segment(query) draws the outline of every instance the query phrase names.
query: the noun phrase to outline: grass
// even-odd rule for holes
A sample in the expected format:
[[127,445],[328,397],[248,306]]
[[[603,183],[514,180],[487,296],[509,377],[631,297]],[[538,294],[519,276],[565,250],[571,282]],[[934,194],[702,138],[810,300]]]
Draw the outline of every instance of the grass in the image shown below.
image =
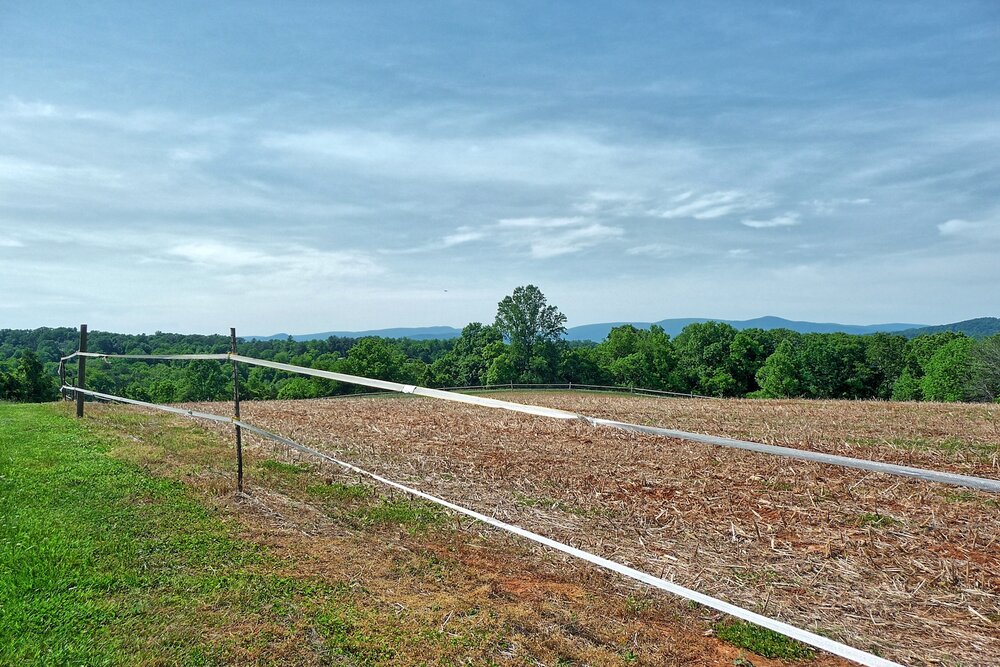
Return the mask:
[[794,640],[788,638],[771,630],[757,626],[741,620],[733,620],[721,621],[714,626],[715,635],[721,640],[740,648],[746,649],[764,657],[797,660],[812,659],[816,654],[815,650]]
[[353,515],[366,525],[398,525],[414,530],[423,530],[444,523],[446,516],[440,508],[430,504],[417,501],[383,499],[378,502],[355,511]]
[[900,525],[900,521],[892,517],[875,512],[876,513],[864,513],[858,516],[857,521],[857,525],[862,528],[867,527],[879,528]]
[[311,469],[308,464],[295,464],[283,462],[273,459],[268,459],[261,462],[258,466],[264,470],[279,475],[296,475],[309,472]]
[[326,484],[316,484],[306,486],[306,492],[311,496],[320,500],[348,501],[353,500],[360,500],[372,497],[373,493],[371,488],[363,484],[345,484],[331,481]]
[[[480,655],[496,642],[500,628],[451,628],[451,633],[428,633],[425,625],[381,608],[366,591],[329,577],[294,576],[295,565],[238,536],[235,528],[179,481],[151,475],[137,464],[114,457],[123,443],[91,420],[79,422],[54,405],[0,405],[0,596],[0,664],[68,665],[377,664],[402,661],[406,653],[447,656],[465,651]],[[128,451],[155,465],[171,449],[199,459],[209,441],[201,431],[165,422],[150,429],[163,451],[136,440]],[[437,522],[440,515],[419,504],[386,501],[374,504],[365,515],[369,520],[423,527]],[[370,495],[365,487],[329,485],[323,493],[354,498]],[[270,464],[271,472],[293,476],[296,466]],[[134,416],[112,416],[111,425],[121,427]]]

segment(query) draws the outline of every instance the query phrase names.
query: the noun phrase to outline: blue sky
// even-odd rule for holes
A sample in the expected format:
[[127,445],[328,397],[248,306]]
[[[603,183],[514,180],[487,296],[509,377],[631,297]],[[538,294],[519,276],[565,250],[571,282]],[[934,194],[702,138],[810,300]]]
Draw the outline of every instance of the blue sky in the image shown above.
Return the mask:
[[72,326],[84,321],[102,330],[272,333],[491,322],[497,302],[519,284],[535,283],[576,323],[689,317],[748,318],[766,314],[825,321],[938,323],[1000,313],[1000,4],[993,2],[567,3],[56,3],[0,3],[0,327]]

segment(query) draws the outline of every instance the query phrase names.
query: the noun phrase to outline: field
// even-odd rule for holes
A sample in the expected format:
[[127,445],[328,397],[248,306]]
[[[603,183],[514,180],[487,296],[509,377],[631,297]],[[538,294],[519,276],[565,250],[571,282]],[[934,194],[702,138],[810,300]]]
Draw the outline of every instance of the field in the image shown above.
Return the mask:
[[[399,397],[245,404],[244,415],[253,423],[345,457],[377,472],[501,518],[725,599],[764,612],[907,663],[981,664],[985,656],[1000,655],[1000,507],[990,494],[717,448],[711,446],[477,408]],[[633,421],[979,475],[997,477],[1000,415],[995,407],[861,402],[683,400],[536,392],[499,397]]]
[[[247,496],[235,497],[230,427],[207,431],[187,420],[115,406],[91,406],[82,425],[63,407],[0,407],[4,517],[0,563],[22,573],[0,589],[0,661],[99,664],[349,664],[838,665],[846,663],[620,579],[385,490],[247,435]],[[243,403],[246,420],[432,493],[714,595],[909,664],[989,665],[1000,652],[1000,508],[989,494],[570,423],[410,397],[378,396],[326,400]],[[497,396],[620,419],[998,477],[998,410],[989,406],[783,401],[704,401],[533,391]],[[229,405],[198,406],[225,415]],[[44,538],[46,550],[28,546]]]

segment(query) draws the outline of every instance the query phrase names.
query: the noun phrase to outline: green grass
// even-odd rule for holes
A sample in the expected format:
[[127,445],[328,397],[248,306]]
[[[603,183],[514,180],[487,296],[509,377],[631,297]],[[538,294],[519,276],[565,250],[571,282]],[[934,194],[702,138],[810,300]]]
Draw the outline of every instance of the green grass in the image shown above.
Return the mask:
[[797,660],[812,659],[817,652],[809,647],[773,631],[739,620],[726,620],[715,624],[714,628],[716,637],[737,647],[746,649],[764,657]]
[[310,496],[322,500],[328,500],[345,501],[366,499],[371,497],[375,494],[371,488],[363,484],[346,484],[334,482],[324,484],[307,485],[306,491]]
[[[178,481],[153,476],[137,465],[117,458],[123,442],[110,430],[124,424],[77,421],[57,405],[0,405],[0,665],[162,665],[291,664],[320,658],[323,663],[372,665],[408,649],[447,653],[456,637],[477,647],[493,640],[479,631],[430,637],[372,605],[369,594],[336,580],[288,575],[294,564],[274,557],[264,548],[239,539],[233,527]],[[365,519],[424,528],[440,520],[440,514],[418,503],[384,501],[366,510]],[[151,429],[163,450],[178,451],[209,442],[199,429],[165,423]],[[365,486],[329,485],[321,493],[352,498],[372,495]],[[274,461],[270,466],[275,474],[298,475],[298,467]],[[127,441],[151,461],[148,442]]]
[[279,475],[296,475],[309,472],[311,469],[308,464],[295,464],[283,462],[272,459],[263,460],[259,465],[264,470]]
[[52,406],[0,405],[0,573],[0,664],[86,665],[149,664],[153,654],[161,664],[207,665],[227,662],[228,640],[209,640],[213,630],[222,630],[236,617],[295,616],[297,603],[305,596],[330,597],[325,585],[266,574],[269,557],[253,545],[234,539],[221,521],[189,495],[179,483],[149,476],[136,466],[109,457],[106,441]]
[[395,500],[383,498],[371,505],[360,509],[352,514],[365,525],[397,525],[406,527],[412,530],[423,530],[444,523],[446,516],[440,508],[430,504],[412,500]]
[[900,525],[901,521],[889,516],[881,514],[877,513],[864,513],[860,515],[857,520],[858,527],[868,527],[879,528]]

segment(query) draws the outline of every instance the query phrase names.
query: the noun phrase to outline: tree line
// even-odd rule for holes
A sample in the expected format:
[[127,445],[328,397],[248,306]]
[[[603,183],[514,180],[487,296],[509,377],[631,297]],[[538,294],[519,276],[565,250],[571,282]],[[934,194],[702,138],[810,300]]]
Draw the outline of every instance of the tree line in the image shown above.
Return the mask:
[[[564,341],[566,317],[534,286],[528,284],[500,302],[493,324],[470,323],[456,339],[428,340],[332,337],[314,341],[240,340],[241,354],[295,365],[431,387],[449,387],[535,383],[569,383],[636,387],[720,397],[916,400],[943,401],[996,401],[1000,395],[1000,335],[978,340],[951,331],[908,339],[898,335],[802,334],[786,329],[743,329],[717,322],[694,323],[672,338],[656,325],[644,330],[628,325],[615,327],[601,343]],[[231,367],[223,362],[145,362],[90,359],[86,385],[98,391],[159,403],[224,399],[232,395]],[[59,358],[77,349],[79,332],[71,328],[46,328],[31,330],[0,330],[0,401],[46,401],[58,398],[57,371]],[[162,333],[134,335],[94,331],[89,336],[89,350],[105,354],[170,354],[227,352],[229,337]],[[356,393],[367,389],[329,380],[291,375],[275,369],[239,366],[241,393],[247,399],[297,399]]]

